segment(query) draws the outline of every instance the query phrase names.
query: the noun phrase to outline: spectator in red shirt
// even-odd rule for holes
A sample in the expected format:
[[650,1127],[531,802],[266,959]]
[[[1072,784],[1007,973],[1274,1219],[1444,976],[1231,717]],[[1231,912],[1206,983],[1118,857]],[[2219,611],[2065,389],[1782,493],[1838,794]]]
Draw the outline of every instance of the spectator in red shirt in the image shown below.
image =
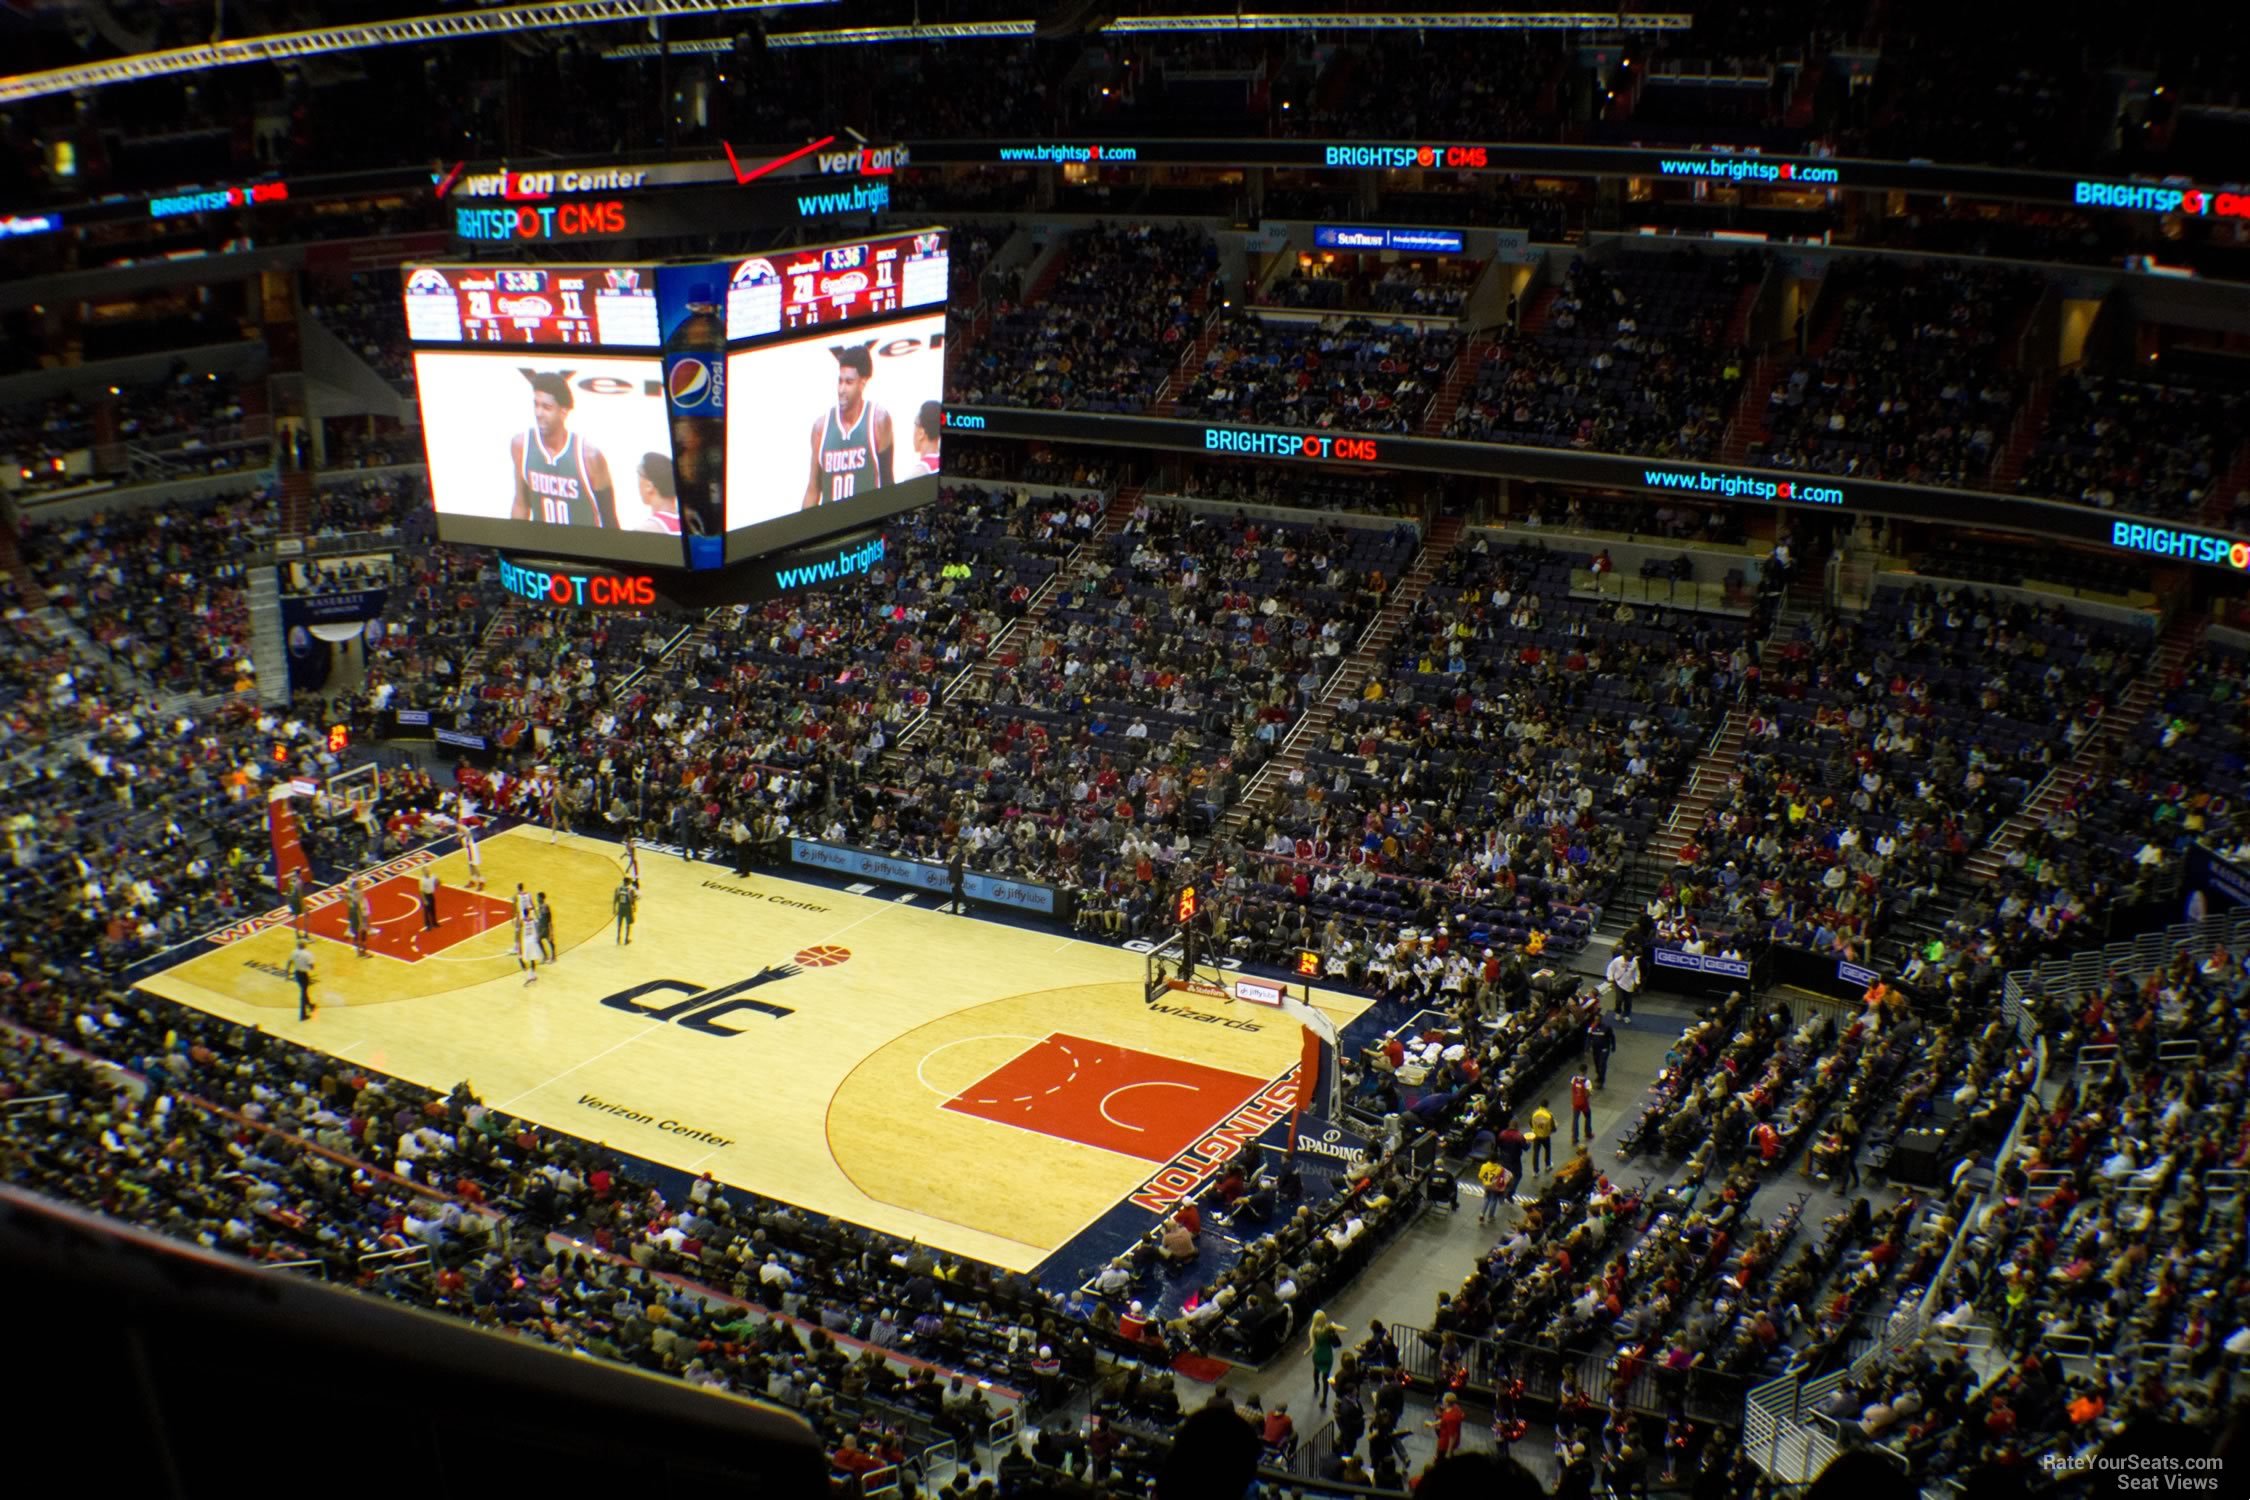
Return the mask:
[[877,1456],[860,1448],[856,1435],[847,1434],[841,1446],[830,1458],[831,1469],[857,1477],[881,1466]]
[[1448,1391],[1443,1397],[1435,1419],[1424,1423],[1425,1428],[1436,1431],[1436,1454],[1441,1460],[1460,1449],[1464,1412],[1455,1393]]

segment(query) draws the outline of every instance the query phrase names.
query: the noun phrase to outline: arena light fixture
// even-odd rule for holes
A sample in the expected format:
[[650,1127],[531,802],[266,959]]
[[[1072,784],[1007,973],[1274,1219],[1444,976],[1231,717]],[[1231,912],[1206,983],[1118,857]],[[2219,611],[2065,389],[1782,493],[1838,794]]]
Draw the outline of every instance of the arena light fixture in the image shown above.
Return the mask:
[[539,3],[351,25],[324,27],[154,51],[0,78],[0,104],[241,64],[282,61],[383,46],[431,42],[565,27],[713,16],[737,12],[837,3],[833,0],[543,0]]
[[[1095,34],[1211,33],[1241,31],[1359,30],[1386,31],[1537,31],[1570,30],[1653,32],[1690,30],[1694,22],[1692,13],[1556,12],[1177,14],[1118,18]],[[1038,23],[1031,19],[809,30],[768,35],[769,48],[855,45],[938,40],[999,39],[1034,36]]]

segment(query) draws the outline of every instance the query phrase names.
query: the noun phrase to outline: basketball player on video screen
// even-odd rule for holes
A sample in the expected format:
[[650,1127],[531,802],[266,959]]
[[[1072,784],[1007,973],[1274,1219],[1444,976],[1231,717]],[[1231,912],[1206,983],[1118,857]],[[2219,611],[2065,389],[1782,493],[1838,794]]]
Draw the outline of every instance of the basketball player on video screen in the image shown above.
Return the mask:
[[871,344],[832,348],[838,362],[837,401],[831,412],[815,420],[811,432],[811,466],[801,509],[871,494],[890,483],[894,439],[891,414],[866,399],[866,388],[873,375]]
[[517,480],[510,519],[564,525],[617,528],[613,486],[605,455],[568,428],[575,401],[569,384],[562,376],[546,372],[527,373],[533,392],[533,422],[530,429],[511,438],[511,455]]

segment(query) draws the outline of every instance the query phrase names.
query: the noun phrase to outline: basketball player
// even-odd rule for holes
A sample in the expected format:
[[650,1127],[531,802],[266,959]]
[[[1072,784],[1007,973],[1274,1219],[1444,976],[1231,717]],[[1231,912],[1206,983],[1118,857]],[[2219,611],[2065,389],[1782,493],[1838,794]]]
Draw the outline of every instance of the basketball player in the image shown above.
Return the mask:
[[928,400],[921,404],[910,439],[924,472],[934,474],[939,471],[941,458],[942,423],[942,407],[938,401]]
[[368,944],[369,928],[369,905],[362,881],[354,877],[347,886],[346,905],[347,926],[357,955],[363,958],[369,956]]
[[291,926],[301,933],[303,932],[307,898],[302,870],[291,871],[291,880],[287,900]]
[[514,917],[514,944],[520,970],[528,969],[527,986],[537,981],[540,956],[536,924],[536,906],[532,897],[519,882],[512,906]]
[[550,964],[558,960],[553,937],[553,914],[544,892],[539,892],[537,898],[535,921],[538,944],[542,958]]
[[801,510],[869,494],[889,484],[894,444],[892,420],[888,411],[866,400],[866,387],[873,374],[871,343],[831,349],[838,362],[837,401],[831,412],[815,420],[811,430],[811,464]]
[[626,877],[637,887],[642,875],[639,868],[636,841],[632,835],[627,835],[624,841],[624,854],[621,861]]
[[510,519],[560,525],[617,528],[612,482],[605,455],[567,428],[575,400],[567,381],[559,375],[539,371],[528,376],[533,390],[533,427],[510,440],[516,483]]
[[633,878],[627,878],[620,883],[613,895],[613,910],[616,920],[615,944],[629,945],[631,941],[631,929],[637,913],[637,890]]
[[657,451],[644,454],[636,470],[640,498],[647,514],[635,529],[678,536],[682,526],[678,501],[676,476],[671,458]]
[[473,891],[481,891],[486,887],[481,860],[481,851],[475,829],[464,820],[463,827],[463,845],[467,868],[467,888]]

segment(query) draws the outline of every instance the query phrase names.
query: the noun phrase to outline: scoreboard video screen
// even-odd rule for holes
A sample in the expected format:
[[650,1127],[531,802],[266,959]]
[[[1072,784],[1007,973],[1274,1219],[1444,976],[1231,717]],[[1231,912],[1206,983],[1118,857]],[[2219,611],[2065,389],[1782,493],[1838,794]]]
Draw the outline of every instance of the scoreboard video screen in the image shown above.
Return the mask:
[[405,306],[409,339],[415,343],[656,349],[660,340],[655,274],[645,266],[422,266],[406,267]]
[[728,340],[738,341],[944,304],[949,276],[948,233],[940,228],[903,235],[771,254],[737,262],[728,281],[726,322]]
[[655,355],[602,355],[576,349],[542,355],[497,349],[429,350],[414,355],[431,497],[442,540],[535,550],[549,556],[584,556],[649,566],[680,566],[681,528],[661,365]]
[[867,528],[936,498],[940,470],[949,232],[932,227],[739,259],[610,265],[412,264],[402,267],[402,289],[439,539],[547,558],[705,572]]

